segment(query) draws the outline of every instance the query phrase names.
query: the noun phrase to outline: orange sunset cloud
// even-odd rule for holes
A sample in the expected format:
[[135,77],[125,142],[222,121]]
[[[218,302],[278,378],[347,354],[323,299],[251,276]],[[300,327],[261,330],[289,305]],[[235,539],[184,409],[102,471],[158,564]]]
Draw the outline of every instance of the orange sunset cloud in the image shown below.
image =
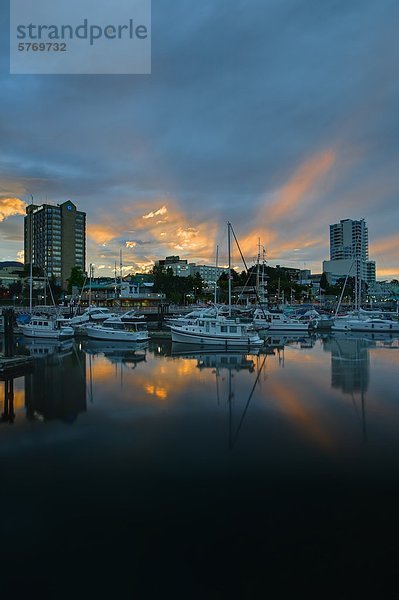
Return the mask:
[[281,221],[286,215],[290,214],[300,205],[307,201],[314,193],[317,187],[335,163],[336,157],[335,152],[330,150],[316,154],[316,155],[303,163],[297,170],[290,179],[280,190],[275,201],[266,208],[268,222],[274,222]]
[[26,203],[18,198],[0,198],[0,223],[6,219],[11,216],[18,215],[25,215]]

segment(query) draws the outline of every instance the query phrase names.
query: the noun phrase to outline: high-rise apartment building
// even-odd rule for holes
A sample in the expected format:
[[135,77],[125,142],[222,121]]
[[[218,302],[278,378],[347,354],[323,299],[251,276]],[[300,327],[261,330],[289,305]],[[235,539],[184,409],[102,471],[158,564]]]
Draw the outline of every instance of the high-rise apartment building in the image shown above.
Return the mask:
[[375,283],[376,277],[376,266],[375,261],[369,261],[368,244],[368,228],[364,219],[358,220],[344,219],[338,223],[330,225],[330,261],[323,261],[323,272],[329,275],[331,280],[347,276],[345,275],[356,276],[369,284]]
[[59,205],[44,204],[40,206],[32,204],[27,207],[25,220],[24,233],[25,264],[30,264],[31,260],[34,267],[41,269],[49,278],[54,276],[57,282],[65,291],[72,267],[79,267],[85,272],[86,248],[86,214],[78,210],[70,200]]
[[330,225],[330,260],[339,260],[359,258],[364,261],[368,261],[368,229],[364,219],[358,220],[345,219],[336,224]]

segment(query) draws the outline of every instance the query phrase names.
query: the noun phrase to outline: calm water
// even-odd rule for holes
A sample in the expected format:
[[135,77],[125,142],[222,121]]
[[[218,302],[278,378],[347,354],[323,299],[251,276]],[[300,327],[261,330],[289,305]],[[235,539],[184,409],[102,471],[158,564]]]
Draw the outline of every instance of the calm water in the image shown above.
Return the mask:
[[13,406],[4,402],[4,382],[0,382],[3,419],[0,429],[0,453],[2,468],[2,583],[3,597],[22,597],[36,589],[42,598],[95,597],[99,595],[116,598],[292,598],[302,596],[324,598],[399,597],[399,339],[386,336],[338,334],[310,339],[274,338],[267,350],[254,355],[208,353],[158,340],[131,351],[121,344],[112,346],[102,342],[59,343],[30,342],[25,350],[36,356],[34,373],[13,380]]

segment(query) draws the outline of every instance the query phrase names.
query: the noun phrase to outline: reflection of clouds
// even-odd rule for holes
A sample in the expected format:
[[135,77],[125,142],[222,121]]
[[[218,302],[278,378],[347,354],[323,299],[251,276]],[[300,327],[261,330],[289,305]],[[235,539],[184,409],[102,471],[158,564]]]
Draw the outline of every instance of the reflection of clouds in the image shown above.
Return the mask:
[[[355,399],[353,391],[360,381],[362,391],[369,380],[362,371],[366,365],[370,370],[370,362],[363,357],[371,355],[373,369],[373,390],[368,393],[367,408],[375,420],[374,429],[381,426],[381,419],[389,418],[393,427],[398,421],[396,398],[392,389],[392,382],[397,380],[397,353],[394,349],[369,347],[370,341],[345,339],[339,355],[349,360],[340,361],[336,376],[333,360],[338,351],[335,346],[331,350],[331,339],[318,340],[313,348],[284,347],[285,360],[283,365],[278,354],[268,355],[258,379],[245,419],[249,417],[262,420],[268,427],[268,416],[277,415],[285,430],[283,436],[296,437],[315,451],[328,456],[341,452],[358,437],[360,401]],[[93,365],[94,404],[103,397],[115,399],[115,406],[123,404],[123,414],[136,416],[143,410],[156,416],[158,410],[166,410],[178,414],[188,411],[200,415],[205,411],[211,420],[218,415],[227,418],[230,397],[234,425],[239,422],[263,361],[263,356],[245,356],[254,363],[255,369],[234,369],[225,363],[226,357],[211,353],[206,355],[207,360],[201,360],[201,354],[166,357],[154,355],[149,351],[146,362],[138,363],[134,370],[120,364],[111,364],[106,357],[96,356]]]
[[[203,396],[216,399],[216,373],[220,373],[219,382],[227,385],[228,375],[226,371],[226,365],[222,364],[217,368],[213,365],[209,368],[198,368],[198,356],[173,358],[169,357],[156,357],[151,354],[147,355],[147,361],[138,363],[134,369],[130,369],[122,362],[112,362],[105,356],[99,354],[91,357],[92,384],[94,392],[94,399],[98,395],[116,396],[119,400],[133,404],[142,404],[169,405],[199,399]],[[254,375],[254,370],[245,369],[249,374],[249,380],[244,377],[233,381],[241,390],[241,384],[245,385],[243,392],[245,398],[250,390],[249,383]],[[87,368],[88,378],[91,370]],[[236,367],[234,376],[238,376]]]
[[[175,402],[179,394],[185,392],[186,387],[198,379],[198,371],[195,360],[184,359],[177,361],[164,358],[154,360],[153,356],[149,362],[141,362],[137,364],[135,369],[131,370],[122,362],[111,362],[106,356],[99,355],[92,357],[92,382],[97,390],[110,392],[115,386],[115,382],[119,380],[123,381],[123,388],[120,392],[120,397],[124,400],[130,402],[145,401],[149,400]],[[132,389],[144,391],[144,397],[130,394]]]
[[370,348],[369,352],[370,358],[373,362],[373,367],[380,369],[384,369],[393,367],[398,371],[399,363],[399,346],[391,349],[378,347],[380,348]]
[[[15,381],[14,383],[13,397],[14,409],[15,411],[24,408],[25,404],[25,393],[24,389],[15,389]],[[4,382],[0,380],[0,401],[3,410],[5,400],[4,389]]]
[[298,389],[297,381],[287,382],[289,383],[276,380],[269,381],[268,388],[268,395],[276,399],[278,403],[278,409],[282,411],[296,427],[317,445],[325,450],[332,451],[334,447],[334,440],[332,436],[323,425],[320,418],[312,409],[308,403],[309,394],[307,389]]
[[144,388],[147,394],[151,396],[157,396],[155,397],[161,400],[165,400],[168,396],[168,391],[165,387],[161,387],[157,385],[152,385],[148,384]]

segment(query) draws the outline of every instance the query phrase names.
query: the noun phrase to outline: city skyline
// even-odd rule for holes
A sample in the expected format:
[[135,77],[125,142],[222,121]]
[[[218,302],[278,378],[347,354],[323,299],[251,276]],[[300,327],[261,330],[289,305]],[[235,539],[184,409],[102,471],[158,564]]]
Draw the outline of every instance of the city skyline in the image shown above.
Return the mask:
[[[8,51],[8,16],[3,6],[1,31],[2,129],[3,146],[0,177],[0,261],[21,259],[23,244],[23,217],[32,195],[35,204],[73,202],[87,214],[87,264],[94,263],[97,275],[111,275],[122,248],[125,270],[148,270],[154,261],[176,253],[197,263],[213,264],[218,243],[221,263],[226,263],[226,222],[231,221],[248,264],[256,257],[259,236],[270,266],[279,264],[321,272],[322,261],[329,258],[329,225],[344,219],[365,219],[369,229],[369,255],[377,264],[377,280],[399,278],[399,204],[397,112],[399,86],[396,76],[399,53],[396,25],[399,9],[397,2],[335,2],[330,6],[291,0],[283,2],[238,1],[234,6],[205,1],[197,6],[174,0],[166,6],[153,1],[152,74],[148,76],[9,76]],[[235,250],[234,264],[242,264]]]

